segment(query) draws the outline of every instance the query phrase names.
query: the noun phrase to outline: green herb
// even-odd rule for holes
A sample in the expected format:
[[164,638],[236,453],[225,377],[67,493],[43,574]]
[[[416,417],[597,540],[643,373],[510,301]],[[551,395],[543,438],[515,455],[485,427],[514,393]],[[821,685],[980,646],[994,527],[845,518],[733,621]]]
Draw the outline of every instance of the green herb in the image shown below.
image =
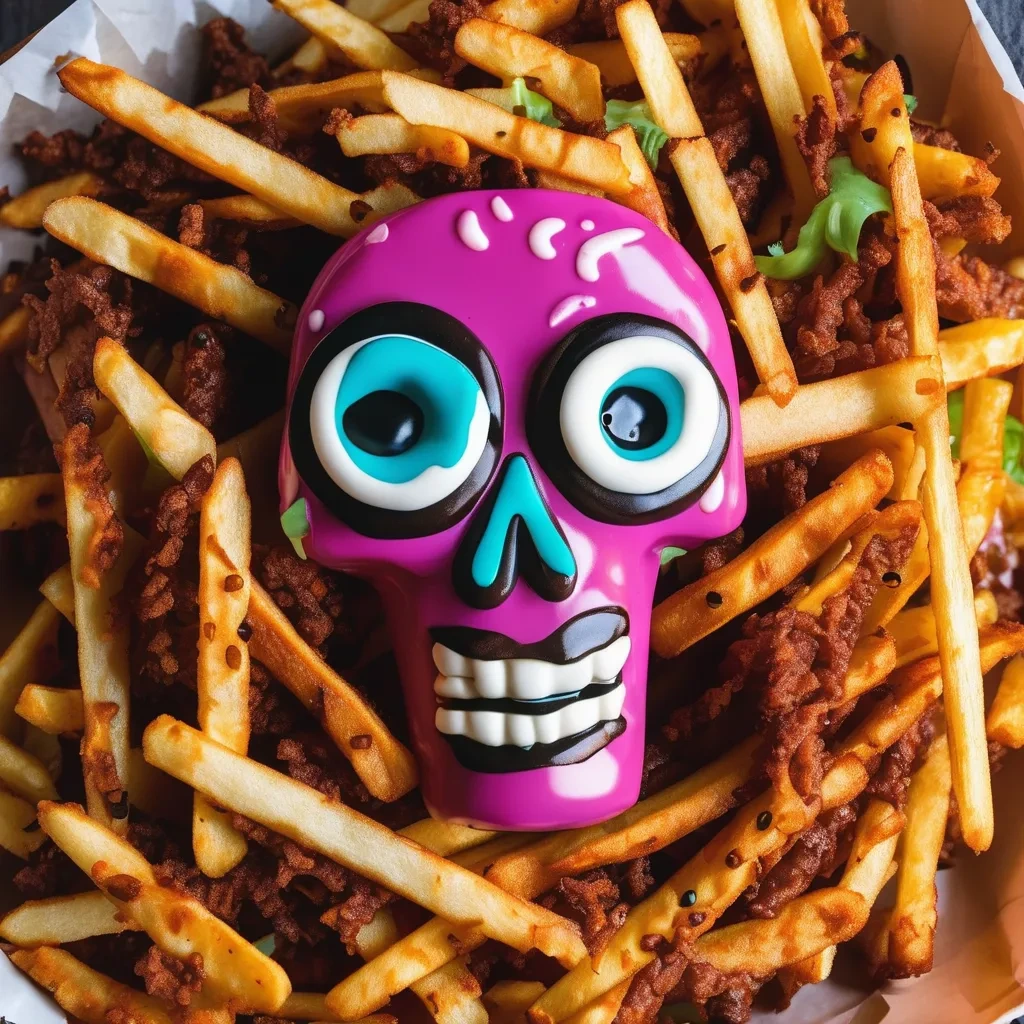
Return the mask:
[[660,567],[664,570],[673,560],[686,554],[686,550],[678,547],[667,546],[660,551]]
[[282,529],[291,542],[298,557],[304,560],[306,559],[302,539],[309,535],[310,530],[306,500],[299,498],[280,517]]
[[275,933],[271,933],[252,943],[256,948],[267,957],[272,956],[275,950],[276,938]]
[[657,167],[660,151],[668,140],[668,135],[653,119],[647,102],[643,100],[634,102],[611,100],[606,104],[605,121],[606,129],[610,132],[628,123],[634,130],[639,146],[652,170]]
[[916,110],[918,106],[918,101],[917,97],[911,94],[904,94],[903,98],[909,114],[913,114]]
[[509,91],[512,105],[512,113],[551,127],[561,127],[561,122],[554,116],[552,102],[542,95],[527,88],[525,80],[520,77],[514,79]]
[[[1024,426],[1018,418],[1007,414],[1004,424],[1003,443],[1003,470],[1016,482],[1024,484]],[[947,400],[949,417],[951,444],[951,453],[954,458],[959,458],[963,428],[965,392],[961,389],[950,393]]]
[[831,189],[829,195],[815,206],[799,233],[796,247],[789,253],[784,253],[780,242],[768,247],[770,255],[754,257],[757,269],[767,277],[783,280],[795,280],[812,272],[825,256],[827,247],[857,260],[860,233],[867,218],[879,212],[892,213],[891,197],[887,190],[856,169],[849,157],[838,157],[830,161]]

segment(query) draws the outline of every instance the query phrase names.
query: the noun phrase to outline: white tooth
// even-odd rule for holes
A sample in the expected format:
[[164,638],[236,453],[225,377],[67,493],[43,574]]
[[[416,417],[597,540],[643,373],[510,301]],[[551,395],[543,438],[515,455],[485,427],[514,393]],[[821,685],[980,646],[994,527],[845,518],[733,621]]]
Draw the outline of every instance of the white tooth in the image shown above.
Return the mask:
[[507,742],[513,745],[521,747],[528,747],[537,741],[534,723],[529,720],[535,716],[513,714],[504,716],[506,721],[506,728]]
[[592,679],[596,681],[609,681],[615,678],[622,670],[627,659],[631,647],[629,635],[620,637],[607,647],[595,652],[590,656],[593,660]]
[[432,650],[432,655],[436,667],[441,674],[455,676],[472,676],[471,662],[463,656],[439,643],[434,643]]
[[435,680],[434,689],[436,694],[443,697],[461,699],[472,699],[480,696],[471,679],[458,676],[447,676],[439,673]]
[[475,660],[471,662],[473,676],[476,686],[482,697],[493,699],[504,698],[507,694],[508,662],[501,660],[490,661]]

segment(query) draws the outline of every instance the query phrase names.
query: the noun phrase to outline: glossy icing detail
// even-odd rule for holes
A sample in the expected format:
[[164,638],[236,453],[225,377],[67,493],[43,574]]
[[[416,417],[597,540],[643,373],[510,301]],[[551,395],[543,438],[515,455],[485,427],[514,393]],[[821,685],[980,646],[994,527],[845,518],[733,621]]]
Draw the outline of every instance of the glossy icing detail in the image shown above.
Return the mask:
[[[652,598],[663,548],[689,549],[737,527],[746,508],[736,382],[726,321],[710,284],[684,249],[635,212],[604,199],[541,189],[440,196],[386,217],[340,248],[315,284],[298,321],[289,380],[290,413],[280,466],[281,510],[305,500],[308,532],[300,541],[309,558],[370,578],[381,594],[392,637],[426,805],[438,817],[488,828],[543,830],[587,825],[620,812],[636,800],[643,761],[647,643]],[[419,508],[425,493],[416,478],[388,484],[410,492],[395,509],[350,494],[332,478],[313,445],[310,417],[315,388],[336,356],[374,339],[399,337],[442,350],[473,376],[486,411],[486,438],[464,481],[443,498]],[[409,461],[428,431],[430,383],[421,403],[393,382],[367,374],[339,419],[349,441],[380,460]],[[600,484],[569,453],[560,420],[565,388],[574,370],[595,353],[590,413],[565,433],[588,437],[611,475]],[[555,257],[541,260],[530,248],[531,228],[549,218],[565,223],[549,240]],[[677,462],[663,463],[699,408],[714,410],[704,427],[689,435]],[[673,479],[657,491],[640,477],[652,466]],[[339,437],[337,391],[326,385],[334,437]],[[482,548],[480,582],[494,581],[483,588],[473,579],[473,559]],[[316,308],[325,314],[320,330],[311,329],[307,315]],[[452,416],[464,425],[467,405],[460,399]],[[430,461],[451,463],[457,444]]]
[[566,229],[566,223],[563,219],[556,217],[550,217],[539,220],[531,229],[528,238],[528,244],[533,255],[543,260],[554,260],[557,256],[557,251],[552,242],[553,237]]
[[459,214],[457,222],[457,233],[462,243],[472,250],[480,252],[487,250],[490,244],[489,239],[481,226],[477,213],[472,210],[466,210]]

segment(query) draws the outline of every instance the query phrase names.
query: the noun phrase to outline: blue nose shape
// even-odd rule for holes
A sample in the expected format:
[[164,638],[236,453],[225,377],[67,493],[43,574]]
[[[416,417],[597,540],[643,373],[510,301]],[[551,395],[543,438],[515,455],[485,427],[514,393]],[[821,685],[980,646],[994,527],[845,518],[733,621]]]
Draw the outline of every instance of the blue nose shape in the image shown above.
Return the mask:
[[565,536],[544,500],[526,458],[518,453],[507,457],[487,498],[476,512],[456,555],[453,566],[453,583],[461,598],[473,607],[494,608],[508,597],[521,574],[541,598],[552,601],[564,600],[571,594],[576,584],[577,566]]

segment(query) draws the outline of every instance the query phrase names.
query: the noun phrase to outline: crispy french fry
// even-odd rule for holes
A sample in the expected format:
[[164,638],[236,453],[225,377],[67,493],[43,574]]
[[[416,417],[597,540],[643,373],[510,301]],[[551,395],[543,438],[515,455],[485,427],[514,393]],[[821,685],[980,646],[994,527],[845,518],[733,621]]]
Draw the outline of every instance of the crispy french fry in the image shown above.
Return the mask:
[[824,100],[826,108],[833,119],[837,118],[837,109],[830,77],[822,56],[824,42],[821,27],[807,0],[776,0],[779,18],[786,47],[799,87],[806,113],[811,111],[815,97],[819,96]]
[[[571,44],[567,51],[572,55],[595,65],[599,68],[603,84],[609,88],[616,88],[632,84],[637,81],[637,76],[626,49],[620,39]],[[683,64],[702,54],[700,37],[684,33],[663,33],[664,40],[676,64]]]
[[834,482],[833,486],[767,532],[741,554],[721,568],[669,597],[655,607],[652,620],[652,647],[662,657],[674,657],[724,623],[750,609],[788,583],[822,555],[833,542],[880,500],[892,484],[892,468],[883,454],[877,450],[862,457]]
[[[250,592],[250,506],[241,465],[231,457],[218,465],[214,479],[202,500],[199,543],[200,570],[198,600],[200,620],[197,675],[198,721],[203,731],[213,739],[244,755],[248,751],[249,733],[249,646],[239,638],[239,630],[247,614]],[[204,796],[195,794],[192,837],[197,866],[209,877],[220,878],[241,861],[248,849],[246,839],[231,825],[229,814],[216,810]]]
[[[340,1024],[340,1020],[327,1009],[324,995],[319,993],[301,992],[294,992],[275,1010],[265,1015],[269,1017],[293,1021],[315,1021],[321,1024]],[[364,1018],[351,1024],[398,1024],[397,1018],[389,1014],[380,1014]]]
[[[915,150],[910,134],[909,119],[903,99],[901,75],[895,62],[889,61],[868,77],[860,94],[860,130],[850,133],[851,154],[857,167],[881,184],[889,186],[891,169],[899,147],[905,149],[913,166],[912,154]],[[899,115],[893,115],[892,110],[900,110]]]
[[414,990],[438,1024],[488,1024],[489,1018],[488,1011],[480,999],[481,989],[478,981],[468,968],[468,956],[464,956],[447,964],[416,985]]
[[28,684],[23,689],[15,706],[15,712],[26,721],[50,735],[74,735],[82,732],[84,728],[84,714],[81,690],[48,687],[37,684]]
[[[310,36],[291,56],[273,69],[271,74],[276,78],[281,78],[293,71],[298,70],[311,74],[318,74],[325,69],[330,58],[337,56],[337,52],[315,36]],[[355,8],[355,4],[351,3],[347,6],[358,17],[364,17]]]
[[817,467],[834,477],[869,450],[876,448],[882,451],[892,463],[894,479],[888,497],[895,501],[917,498],[919,479],[911,489],[909,482],[915,467],[917,449],[913,430],[898,426],[890,426],[835,440],[822,445]]
[[299,221],[251,195],[240,194],[216,199],[200,199],[199,204],[203,209],[205,217],[212,219],[235,220],[255,229],[270,230],[280,230],[298,225]]
[[795,138],[798,120],[807,114],[799,83],[788,53],[782,25],[775,0],[736,0],[735,8],[762,96],[770,118],[784,173],[794,200],[795,222],[802,225],[816,202],[808,170]]
[[46,674],[48,667],[57,663],[56,648],[56,634],[60,613],[47,601],[43,601],[37,607],[9,646],[0,657],[0,734],[11,736],[16,723],[14,709],[23,688],[37,677]]
[[108,1013],[116,1010],[130,1020],[144,1021],[148,1024],[173,1024],[172,1015],[159,999],[134,990],[109,978],[88,967],[65,950],[42,947],[32,950],[19,950],[11,954],[12,962],[50,993],[63,1010],[87,1024],[105,1024],[109,1020]]
[[1004,668],[986,723],[987,734],[990,739],[1015,749],[1024,746],[1024,658],[1019,656],[1012,659]]
[[632,187],[630,191],[616,197],[617,202],[647,217],[667,234],[672,234],[664,204],[654,176],[638,144],[633,129],[628,125],[624,125],[608,134],[607,139],[619,147],[623,161],[629,170]]
[[616,146],[603,140],[562,131],[512,114],[479,98],[409,76],[390,72],[381,72],[382,94],[385,103],[411,123],[444,128],[462,135],[468,142],[496,155],[520,159],[526,166],[544,169],[595,186],[616,196],[631,188],[628,171]]
[[[310,709],[322,708],[324,725],[341,752],[349,759],[357,773],[372,794],[383,800],[393,801],[412,789],[417,783],[416,765],[409,750],[394,737],[369,705],[304,642],[275,603],[257,583],[253,580],[248,613],[252,634],[249,651],[260,661]],[[352,742],[356,736],[370,738],[370,744]]]
[[383,31],[330,0],[273,0],[273,6],[291,17],[323,42],[339,51],[355,66],[366,69],[387,69],[406,71],[416,67],[416,61],[392,42]]
[[66,563],[47,577],[39,587],[40,592],[64,617],[71,625],[75,625],[73,584],[70,563]]
[[91,172],[83,171],[32,188],[0,207],[0,222],[10,227],[32,230],[42,227],[45,211],[52,202],[70,196],[97,196],[103,189],[103,180]]
[[91,891],[68,896],[61,896],[25,902],[0,919],[0,938],[22,948],[60,945],[100,935],[118,934],[126,930],[137,930],[135,923],[120,911],[100,891]]
[[403,6],[406,0],[351,0],[346,5],[346,9],[354,16],[368,22],[376,24],[379,20]]
[[0,736],[0,784],[12,793],[28,801],[33,805],[44,799],[57,799],[57,791],[45,765],[40,760],[24,749],[5,737]]
[[797,386],[795,371],[766,287],[757,273],[746,232],[710,143],[704,136],[704,131],[678,67],[646,0],[632,0],[616,9],[617,26],[655,120],[675,142],[670,157],[709,250],[720,283],[727,296],[760,380],[764,383],[773,401],[784,407],[794,396]]
[[415,153],[423,159],[456,167],[465,167],[469,160],[469,146],[461,136],[452,131],[424,126],[412,125],[398,114],[368,114],[348,121],[338,128],[337,137],[342,152],[349,158],[373,154]]
[[324,854],[461,925],[477,924],[486,935],[525,951],[535,947],[569,964],[576,963],[585,952],[575,926],[544,908],[515,899],[482,878],[431,853],[351,809],[306,786],[231,751],[180,722],[163,715],[146,728],[144,750],[149,761],[219,803]]
[[20,347],[29,339],[29,326],[32,316],[30,309],[25,306],[19,306],[0,320],[0,354]]
[[972,558],[988,532],[1005,495],[1006,475],[1003,471],[1003,428],[1012,395],[1013,388],[1010,382],[989,378],[969,382],[965,389],[964,416],[960,454],[962,471],[956,486],[957,499],[964,536],[964,546],[968,558]]
[[491,1016],[492,1024],[523,1024],[525,1010],[543,994],[545,987],[543,983],[536,981],[505,980],[495,983],[483,996],[483,1001]]
[[215,457],[216,447],[212,434],[192,418],[166,394],[159,384],[132,359],[123,346],[109,338],[101,338],[97,343],[94,356],[93,369],[97,386],[115,405],[136,434],[172,476],[180,480],[193,464],[206,456]]
[[963,196],[991,196],[1000,183],[1000,178],[994,175],[985,161],[969,155],[938,147],[915,143],[913,153],[923,198],[934,201]]
[[573,18],[577,11],[579,0],[494,0],[485,6],[482,13],[488,19],[541,36],[545,35],[569,21]]
[[377,213],[383,216],[404,209],[421,201],[421,197],[399,182],[390,181],[362,194],[362,198]]
[[443,857],[451,857],[462,852],[475,849],[499,835],[497,832],[482,830],[447,822],[432,818],[426,818],[400,830],[401,834]]
[[34,805],[13,794],[0,789],[0,848],[23,860],[27,860],[31,854],[40,847],[45,840],[45,834],[34,825],[36,814]]
[[151,817],[184,825],[189,822],[192,811],[193,793],[181,783],[146,762],[141,747],[132,747],[129,756],[130,797],[132,806],[136,806]]
[[278,1007],[292,990],[284,970],[259,951],[192,897],[158,883],[149,864],[135,848],[86,814],[79,805],[44,802],[39,805],[39,817],[43,830],[93,881],[110,901],[139,925],[165,953],[182,958],[198,952],[203,958],[207,986],[222,998],[236,1000],[238,1005],[253,1013]]
[[40,473],[0,478],[0,531],[26,529],[39,523],[49,522],[64,523],[65,517],[61,478],[59,473]]
[[601,86],[601,75],[597,66],[554,45],[529,32],[484,18],[472,18],[462,24],[455,37],[455,50],[462,58],[509,83],[516,77],[535,77],[539,83],[538,91],[581,122],[596,121],[604,116],[604,103]]
[[[778,409],[768,395],[753,396],[740,405],[746,465],[755,465],[770,461],[800,446],[832,441],[904,422],[917,422],[928,412],[945,402],[938,360],[919,357],[802,386],[785,409]],[[835,415],[835,409],[843,409],[842,418]]]
[[131,276],[147,282],[212,316],[221,319],[284,353],[290,349],[291,331],[287,324],[293,323],[297,312],[290,303],[254,284],[249,277],[234,267],[218,263],[202,253],[182,245],[135,219],[95,200],[80,196],[57,201],[48,208],[44,220],[47,231],[97,262],[112,266]]
[[947,390],[954,390],[972,379],[1001,374],[1024,363],[1024,321],[993,318],[988,318],[944,329],[939,334],[939,350]]
[[115,68],[78,57],[59,72],[62,83],[67,90],[103,114],[203,170],[328,233],[350,237],[359,231],[349,212],[350,204],[360,197],[204,115],[174,101],[157,90]]
[[629,982],[623,982],[572,1016],[566,1024],[612,1024],[618,1014],[629,988]]
[[[895,640],[897,655],[897,668],[937,653],[938,645],[934,615],[929,604],[898,612],[887,624],[886,628]],[[987,590],[978,590],[975,595],[975,609],[978,627],[994,624],[998,617],[998,610],[994,596]]]
[[409,26],[415,23],[423,23],[429,21],[429,8],[430,0],[410,0],[396,10],[380,19],[376,23],[378,28],[389,33],[404,33],[409,30]]

